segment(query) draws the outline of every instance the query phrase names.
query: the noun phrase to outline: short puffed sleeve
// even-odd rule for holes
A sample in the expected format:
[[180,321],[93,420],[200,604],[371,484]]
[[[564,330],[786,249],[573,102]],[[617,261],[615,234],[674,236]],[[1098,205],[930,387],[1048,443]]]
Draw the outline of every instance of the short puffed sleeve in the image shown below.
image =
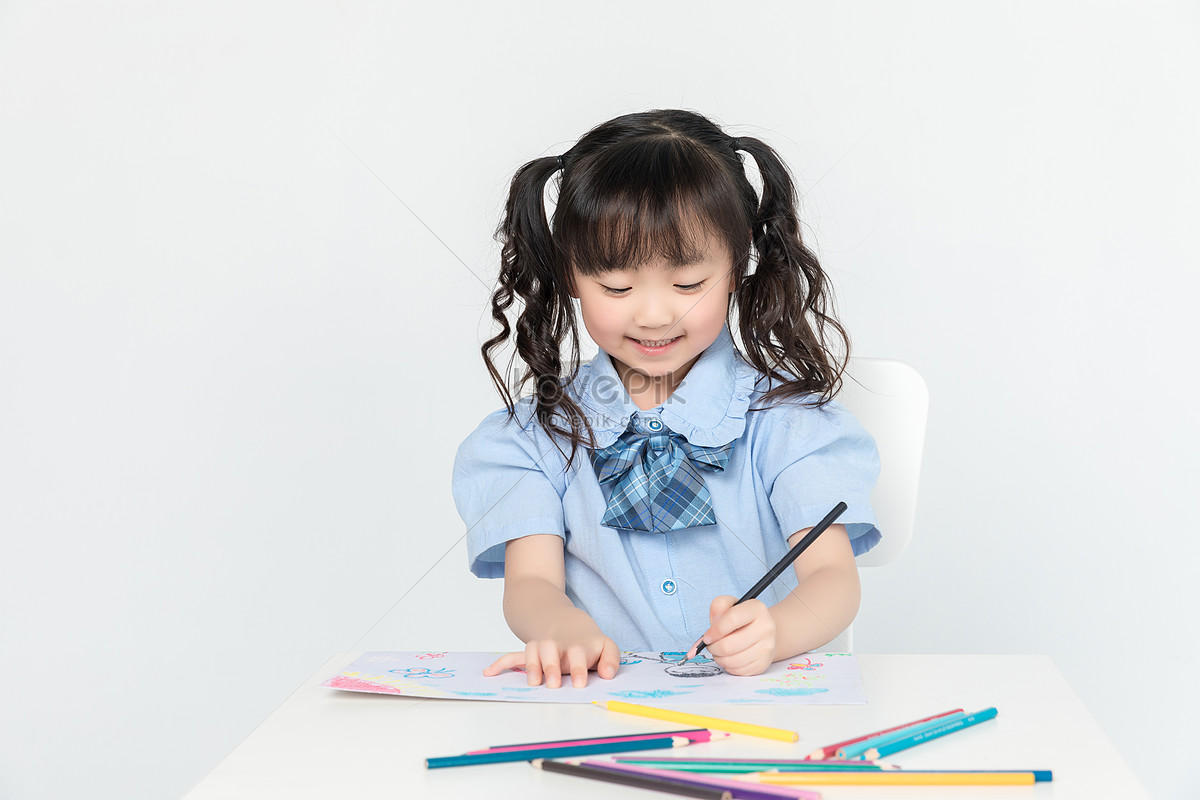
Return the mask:
[[836,521],[846,527],[855,556],[866,553],[882,539],[869,498],[879,475],[879,458],[874,439],[844,407],[834,401],[819,408],[792,403],[779,405],[769,411],[775,418],[759,456],[758,467],[768,491],[769,500],[782,530],[788,535],[816,524],[840,501],[847,503],[847,510]]
[[562,457],[552,442],[535,426],[525,426],[502,410],[489,415],[462,443],[457,450],[452,473],[452,495],[459,514],[467,528],[466,536],[470,569],[475,575],[485,578],[503,578],[505,542],[532,534],[554,534],[566,539],[562,499],[565,483],[560,475],[557,481],[551,478],[556,466],[561,473]]

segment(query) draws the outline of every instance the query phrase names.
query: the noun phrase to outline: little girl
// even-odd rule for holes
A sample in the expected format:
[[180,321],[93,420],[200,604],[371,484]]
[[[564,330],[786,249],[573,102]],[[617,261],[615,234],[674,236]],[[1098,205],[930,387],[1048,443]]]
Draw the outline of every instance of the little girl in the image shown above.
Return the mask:
[[[833,398],[840,386],[850,341],[832,314],[830,285],[815,255],[801,242],[792,176],[773,149],[756,138],[732,138],[704,116],[681,110],[659,110],[621,116],[593,129],[561,156],[535,159],[516,171],[499,231],[503,261],[491,313],[501,331],[481,348],[485,363],[507,407],[487,416],[458,449],[451,483],[457,509],[466,524],[470,569],[479,577],[504,577],[504,617],[527,648],[500,658],[484,671],[490,676],[523,664],[530,685],[586,685],[590,669],[607,679],[616,675],[621,650],[684,651],[702,638],[710,655],[726,672],[745,676],[829,642],[854,619],[861,596],[854,558],[880,541],[869,499],[879,469],[874,441]],[[734,602],[840,500],[849,508],[757,601]],[[511,335],[526,370],[511,394],[491,356]],[[575,302],[584,326],[601,352],[581,366]],[[754,159],[762,179],[761,199],[746,177],[742,152]],[[557,174],[558,198],[551,221],[543,207],[546,183]],[[514,334],[506,314],[520,300]],[[533,396],[512,400],[529,383]]]

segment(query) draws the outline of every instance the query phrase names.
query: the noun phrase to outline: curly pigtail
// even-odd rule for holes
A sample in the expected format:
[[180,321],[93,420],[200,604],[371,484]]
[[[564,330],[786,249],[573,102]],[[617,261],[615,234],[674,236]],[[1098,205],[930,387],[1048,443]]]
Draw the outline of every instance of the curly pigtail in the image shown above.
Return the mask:
[[731,141],[734,147],[748,152],[754,159],[762,177],[762,197],[754,218],[753,244],[758,256],[754,272],[744,277],[736,291],[739,327],[748,362],[779,384],[761,397],[765,401],[817,394],[819,407],[833,398],[840,388],[850,348],[849,335],[832,314],[833,291],[815,255],[802,243],[796,211],[797,195],[790,173],[775,151],[757,138],[743,137]]
[[[530,381],[535,388],[536,417],[547,431],[564,437],[572,443],[593,441],[592,431],[580,409],[563,390],[563,382],[574,378],[575,366],[570,375],[563,375],[562,342],[570,335],[571,365],[579,364],[579,336],[569,288],[558,277],[554,267],[556,252],[544,206],[544,192],[547,181],[563,164],[563,156],[534,159],[518,170],[511,185],[504,218],[495,235],[502,244],[498,286],[491,298],[492,317],[501,330],[482,345],[481,352],[492,380],[504,400],[510,418],[516,415],[513,394],[492,360],[492,354],[514,334],[505,314],[519,297],[522,306],[515,325],[516,353],[527,367],[513,389],[517,394]],[[559,425],[559,417],[565,417],[568,426]],[[568,468],[574,456],[574,446],[567,462]]]

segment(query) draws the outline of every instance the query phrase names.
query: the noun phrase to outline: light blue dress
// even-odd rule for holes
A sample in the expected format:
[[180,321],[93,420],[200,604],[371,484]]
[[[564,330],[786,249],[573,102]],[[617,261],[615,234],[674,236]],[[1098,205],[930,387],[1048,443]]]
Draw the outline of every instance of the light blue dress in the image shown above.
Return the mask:
[[[837,522],[846,526],[856,556],[867,551],[881,540],[869,499],[880,468],[874,440],[849,413],[835,401],[818,410],[794,401],[751,411],[750,406],[771,384],[738,355],[726,328],[701,356],[669,399],[655,410],[640,411],[626,393],[606,352],[582,366],[568,390],[592,423],[599,448],[611,445],[629,424],[648,432],[665,426],[698,446],[735,445],[725,471],[703,473],[718,523],[665,533],[631,532],[602,526],[609,487],[599,485],[585,447],[580,447],[568,472],[565,457],[534,418],[531,399],[517,402],[517,420],[509,421],[505,409],[489,414],[458,448],[453,469],[452,494],[466,527],[471,572],[483,578],[503,578],[505,542],[531,534],[552,534],[564,538],[567,595],[624,650],[684,650],[707,630],[709,603],[718,594],[739,597],[788,551],[787,537],[818,522],[841,500],[849,506]],[[782,600],[798,581],[790,568],[759,598],[770,605]]]

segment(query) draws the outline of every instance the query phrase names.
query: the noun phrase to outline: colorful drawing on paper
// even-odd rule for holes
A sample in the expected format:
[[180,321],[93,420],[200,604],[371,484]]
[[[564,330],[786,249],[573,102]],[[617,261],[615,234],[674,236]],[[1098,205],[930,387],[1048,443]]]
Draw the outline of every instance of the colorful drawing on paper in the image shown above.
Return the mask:
[[714,704],[768,703],[836,705],[865,704],[866,696],[858,663],[852,654],[812,653],[774,664],[762,675],[741,677],[726,674],[713,660],[702,655],[680,666],[683,651],[629,651],[622,653],[618,675],[607,681],[592,673],[585,688],[575,689],[569,683],[558,689],[528,686],[523,669],[517,668],[493,677],[485,677],[482,670],[502,654],[495,652],[460,652],[422,651],[418,652],[366,652],[322,685],[339,690],[417,697],[522,702],[583,703],[613,699],[677,703]]
[[636,651],[624,653],[621,663],[627,664],[625,656],[631,657],[628,663],[639,663],[645,661],[650,661],[665,664],[664,672],[674,677],[685,678],[715,677],[725,672],[710,658],[702,654],[697,656],[685,663],[680,664],[687,652],[680,651],[640,652]]

